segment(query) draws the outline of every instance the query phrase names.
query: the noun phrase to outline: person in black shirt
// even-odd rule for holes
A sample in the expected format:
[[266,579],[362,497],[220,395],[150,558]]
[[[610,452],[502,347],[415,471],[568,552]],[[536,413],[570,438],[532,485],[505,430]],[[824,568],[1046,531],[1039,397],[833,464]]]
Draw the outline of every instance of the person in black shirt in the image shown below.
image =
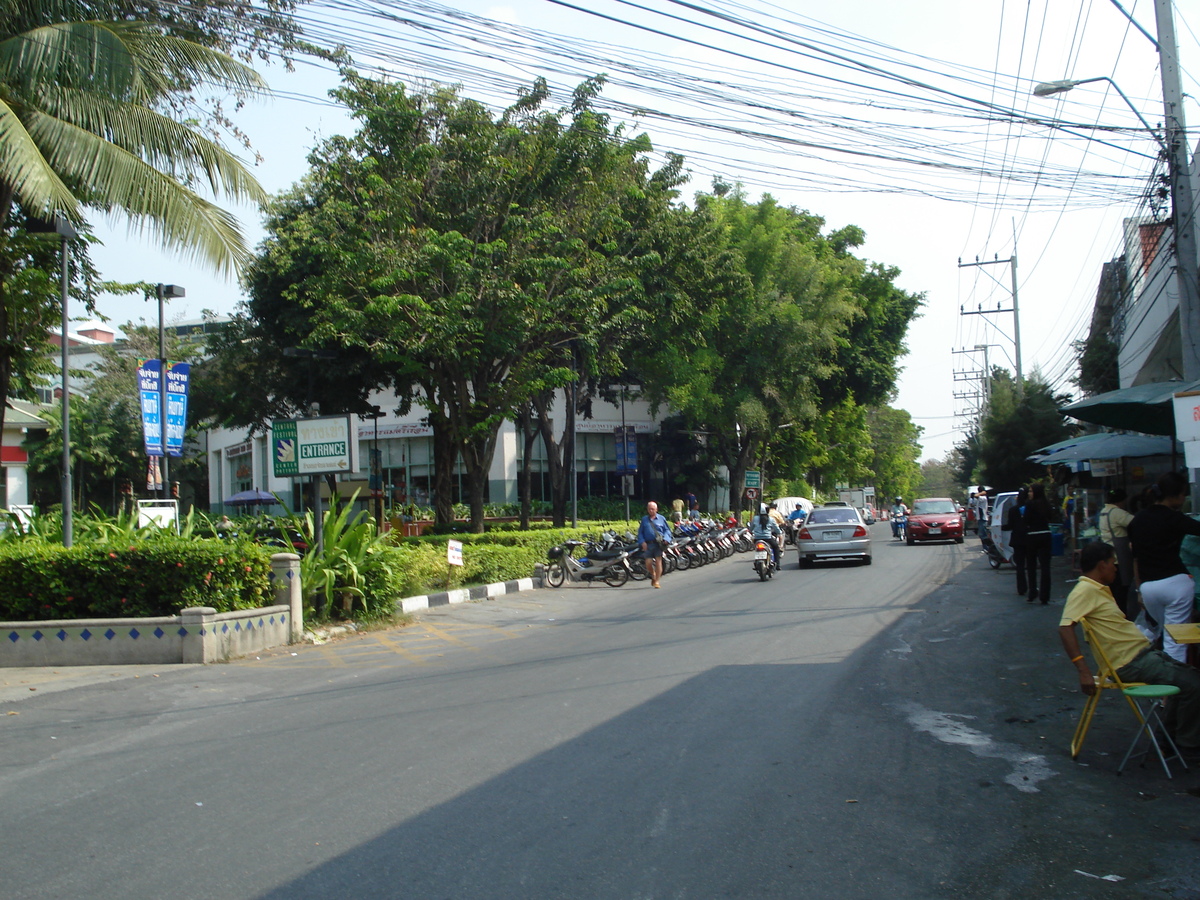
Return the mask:
[[1191,622],[1193,608],[1194,583],[1180,557],[1180,548],[1185,535],[1200,535],[1200,523],[1180,512],[1188,490],[1188,480],[1177,472],[1169,472],[1160,478],[1155,486],[1156,502],[1138,512],[1128,526],[1136,578],[1140,583],[1142,604],[1155,623],[1154,632],[1146,636],[1153,642],[1162,634],[1164,653],[1181,662],[1186,662],[1186,646],[1177,643],[1162,626]]
[[1002,530],[1010,532],[1009,543],[1012,550],[1012,561],[1016,569],[1016,586],[1018,595],[1025,597],[1027,590],[1026,551],[1026,529],[1022,511],[1028,500],[1028,487],[1022,486],[1013,502],[1006,510]]
[[[1033,484],[1030,488],[1030,497],[1024,508],[1022,519],[1025,527],[1025,561],[1029,592],[1026,599],[1031,603],[1040,598],[1042,605],[1048,604],[1050,599],[1052,538],[1050,527],[1052,521],[1057,517],[1054,509],[1045,497],[1045,487],[1041,484]],[[1038,578],[1040,570],[1040,586]]]

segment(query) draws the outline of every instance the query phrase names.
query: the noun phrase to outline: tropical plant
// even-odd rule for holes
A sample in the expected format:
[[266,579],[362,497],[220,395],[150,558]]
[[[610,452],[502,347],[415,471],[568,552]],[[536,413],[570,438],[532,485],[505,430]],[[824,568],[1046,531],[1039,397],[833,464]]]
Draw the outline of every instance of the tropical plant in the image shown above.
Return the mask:
[[306,616],[310,611],[318,618],[333,615],[337,601],[340,613],[347,614],[353,610],[356,597],[365,612],[374,612],[367,602],[366,584],[373,570],[387,570],[390,564],[384,551],[390,543],[364,511],[352,512],[357,494],[338,509],[325,510],[322,517],[320,547],[317,541],[317,527],[313,511],[309,510],[302,516],[291,516],[292,525],[307,539],[308,547],[300,559],[301,583],[306,596]]

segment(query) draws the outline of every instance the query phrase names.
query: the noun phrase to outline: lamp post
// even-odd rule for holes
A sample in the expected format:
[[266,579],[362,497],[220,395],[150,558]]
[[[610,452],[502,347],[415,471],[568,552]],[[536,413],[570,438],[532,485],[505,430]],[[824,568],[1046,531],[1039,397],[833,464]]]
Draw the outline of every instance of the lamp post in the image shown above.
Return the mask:
[[158,342],[160,369],[160,433],[162,454],[161,459],[162,499],[170,497],[167,428],[167,391],[168,361],[166,357],[165,340],[164,305],[166,299],[186,296],[185,288],[177,285],[158,283],[156,289],[158,308]]
[[[1194,222],[1195,216],[1188,158],[1189,150],[1178,83],[1177,67],[1170,66],[1163,60],[1163,84],[1166,119],[1165,135],[1160,137],[1116,83],[1108,76],[1039,83],[1032,92],[1037,96],[1046,97],[1068,91],[1079,85],[1103,81],[1110,85],[1135,114],[1144,128],[1155,140],[1167,161],[1172,205],[1172,228],[1175,250],[1182,360],[1185,380],[1190,382],[1200,379],[1200,268]],[[1173,53],[1174,43],[1173,28],[1168,42],[1163,34],[1163,22],[1159,19],[1160,53],[1169,43]]]
[[77,237],[77,232],[69,220],[60,213],[56,213],[52,220],[30,219],[27,225],[28,233],[54,234],[60,237],[61,260],[60,296],[61,310],[61,330],[60,334],[62,395],[61,400],[61,421],[63,445],[62,506],[63,545],[68,548],[73,544],[72,483],[70,448],[70,417],[68,311],[69,289],[69,253],[68,242]]

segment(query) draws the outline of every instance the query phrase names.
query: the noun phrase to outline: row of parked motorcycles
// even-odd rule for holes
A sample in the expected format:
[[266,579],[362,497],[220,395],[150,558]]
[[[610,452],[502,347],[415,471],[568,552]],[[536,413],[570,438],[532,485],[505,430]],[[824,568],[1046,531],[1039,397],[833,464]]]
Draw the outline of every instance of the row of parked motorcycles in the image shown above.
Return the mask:
[[[567,541],[550,549],[543,578],[547,586],[558,588],[567,582],[601,582],[618,588],[631,580],[640,581],[648,577],[644,556],[635,535],[629,532],[619,535],[610,531],[591,539]],[[754,550],[755,543],[748,528],[740,526],[728,527],[709,522],[699,526],[685,525],[675,530],[673,542],[663,549],[663,575],[705,565],[738,552]]]

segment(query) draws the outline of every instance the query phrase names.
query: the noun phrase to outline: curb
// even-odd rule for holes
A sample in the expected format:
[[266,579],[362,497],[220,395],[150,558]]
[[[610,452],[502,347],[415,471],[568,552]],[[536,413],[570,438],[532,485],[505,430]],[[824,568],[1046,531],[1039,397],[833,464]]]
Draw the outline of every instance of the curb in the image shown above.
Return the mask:
[[531,577],[479,586],[405,598],[397,602],[397,606],[406,614],[429,608],[478,600],[486,600],[541,587],[540,580]]

